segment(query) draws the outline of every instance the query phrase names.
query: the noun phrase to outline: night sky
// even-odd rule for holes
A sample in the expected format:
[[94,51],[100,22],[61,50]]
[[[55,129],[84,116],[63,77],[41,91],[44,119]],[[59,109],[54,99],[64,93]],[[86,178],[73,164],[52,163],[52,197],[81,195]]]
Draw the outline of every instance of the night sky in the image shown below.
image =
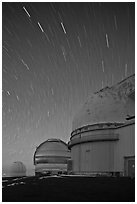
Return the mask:
[[22,161],[28,169],[33,169],[33,155],[36,148],[40,143],[50,138],[59,138],[68,143],[70,137],[73,118],[81,106],[86,100],[90,93],[97,91],[102,88],[113,84],[134,73],[135,61],[134,57],[135,31],[135,20],[134,3],[81,3],[83,2],[69,3],[65,2],[61,3],[7,3],[2,3],[2,104],[3,108],[2,113],[2,137],[3,167],[15,161]]

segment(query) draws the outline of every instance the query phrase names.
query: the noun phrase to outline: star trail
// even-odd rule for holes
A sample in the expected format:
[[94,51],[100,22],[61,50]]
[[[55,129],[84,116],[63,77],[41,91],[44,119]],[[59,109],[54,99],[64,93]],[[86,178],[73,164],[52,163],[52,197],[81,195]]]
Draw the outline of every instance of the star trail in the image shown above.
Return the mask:
[[27,3],[23,2],[19,3],[14,3],[6,2],[2,4],[2,87],[2,131],[3,167],[13,161],[22,161],[29,168],[33,169],[33,156],[36,146],[49,138],[59,138],[67,142],[70,138],[72,122],[74,116],[90,94],[106,86],[110,86],[124,78],[134,73],[135,59],[134,61],[135,27],[135,19],[134,3],[95,3],[91,2],[85,3],[81,2],[69,3],[68,2],[56,3],[47,2],[43,3]]

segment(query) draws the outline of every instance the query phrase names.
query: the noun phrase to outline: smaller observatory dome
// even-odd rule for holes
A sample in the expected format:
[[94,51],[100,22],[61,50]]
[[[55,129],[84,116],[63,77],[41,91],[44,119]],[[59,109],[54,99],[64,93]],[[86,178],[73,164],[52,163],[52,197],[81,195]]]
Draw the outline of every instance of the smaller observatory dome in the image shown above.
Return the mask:
[[70,152],[66,143],[59,139],[56,139],[52,138],[54,139],[49,139],[44,142],[38,146],[34,154],[34,160],[35,170],[36,174],[38,172],[44,173],[49,171],[52,172],[56,170],[61,171],[66,171],[67,169],[67,162],[69,158],[70,160]]
[[34,156],[35,157],[39,158],[37,157],[50,156],[68,156],[69,150],[68,152],[68,147],[66,143],[59,139],[48,139],[48,140],[44,142],[38,146]]
[[26,169],[25,165],[21,162],[19,161],[17,161],[13,163],[10,168],[10,176],[14,177],[25,176],[26,176]]

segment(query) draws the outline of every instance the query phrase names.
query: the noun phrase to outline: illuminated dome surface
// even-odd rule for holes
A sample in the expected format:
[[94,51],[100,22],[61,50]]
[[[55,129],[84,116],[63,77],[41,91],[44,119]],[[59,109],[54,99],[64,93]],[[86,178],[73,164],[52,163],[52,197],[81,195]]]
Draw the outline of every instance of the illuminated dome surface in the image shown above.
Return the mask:
[[62,141],[59,139],[48,139],[48,140],[44,142],[37,147],[36,154],[38,156],[52,156],[57,155],[55,156],[61,155],[59,156],[63,155],[63,157],[65,152],[67,155],[68,151],[68,147],[67,144]]
[[34,156],[34,161],[35,165],[37,163],[46,163],[51,161],[49,159],[47,162],[47,158],[56,158],[55,161],[57,160],[57,156],[59,158],[64,157],[69,158],[70,156],[70,150],[69,152],[68,147],[66,143],[59,139],[48,139],[48,140],[39,145],[36,150]]
[[109,122],[107,123],[120,122],[124,122],[127,115],[134,111],[134,103],[132,105],[132,100],[130,100],[128,96],[131,91],[134,91],[135,86],[134,81],[135,79],[134,74],[133,76],[111,87],[107,87],[91,95],[90,97],[80,110],[76,116],[75,116],[73,121],[72,130],[75,130],[83,126],[95,124]]
[[16,177],[21,176],[26,176],[26,169],[25,165],[21,162],[19,161],[17,161],[13,163],[10,168],[10,176],[18,176]]

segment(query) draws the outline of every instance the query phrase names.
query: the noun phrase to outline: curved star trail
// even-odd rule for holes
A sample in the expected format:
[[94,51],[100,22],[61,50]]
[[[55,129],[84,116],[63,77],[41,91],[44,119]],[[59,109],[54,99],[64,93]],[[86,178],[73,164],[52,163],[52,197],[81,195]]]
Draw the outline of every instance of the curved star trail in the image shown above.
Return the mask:
[[3,93],[3,112],[3,166],[17,160],[22,161],[26,164],[27,168],[33,168],[33,156],[35,149],[40,143],[49,138],[59,138],[67,142],[70,138],[72,119],[81,106],[85,101],[89,94],[98,90],[105,86],[111,85],[134,73],[134,52],[135,36],[134,3],[51,3],[2,3],[3,11],[2,25],[3,35]]

